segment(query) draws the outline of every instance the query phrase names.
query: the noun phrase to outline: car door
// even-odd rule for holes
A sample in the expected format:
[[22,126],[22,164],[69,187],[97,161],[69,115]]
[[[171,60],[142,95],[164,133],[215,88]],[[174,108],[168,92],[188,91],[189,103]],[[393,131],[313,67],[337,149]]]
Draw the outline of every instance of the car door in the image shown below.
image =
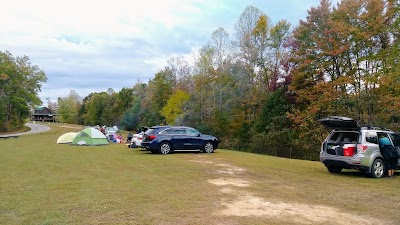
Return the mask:
[[317,120],[319,122],[326,127],[331,129],[350,130],[359,130],[360,128],[360,124],[359,126],[358,122],[353,119],[345,117],[337,116],[331,116]]
[[171,135],[170,141],[174,150],[183,150],[187,148],[185,144],[186,142],[186,133],[184,129],[185,128],[181,128],[177,127],[179,128],[171,128],[165,131],[169,132],[168,133],[168,135]]
[[[400,134],[398,133],[390,133],[390,137],[392,141],[392,142],[396,148],[400,148]],[[400,159],[399,157],[397,164],[398,167],[400,167]]]
[[204,141],[200,132],[193,128],[188,128],[187,127],[186,132],[188,138],[188,142],[190,142],[190,148],[193,149],[201,149],[204,143]]

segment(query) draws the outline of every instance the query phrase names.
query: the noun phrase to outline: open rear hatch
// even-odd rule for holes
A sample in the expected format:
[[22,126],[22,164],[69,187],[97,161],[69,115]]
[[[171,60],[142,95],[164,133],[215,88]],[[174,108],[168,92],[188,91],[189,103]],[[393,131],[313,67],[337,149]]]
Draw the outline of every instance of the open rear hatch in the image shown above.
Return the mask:
[[357,121],[354,120],[350,118],[338,116],[331,116],[317,120],[319,122],[326,127],[331,129],[350,130],[359,130],[360,128],[360,126]]

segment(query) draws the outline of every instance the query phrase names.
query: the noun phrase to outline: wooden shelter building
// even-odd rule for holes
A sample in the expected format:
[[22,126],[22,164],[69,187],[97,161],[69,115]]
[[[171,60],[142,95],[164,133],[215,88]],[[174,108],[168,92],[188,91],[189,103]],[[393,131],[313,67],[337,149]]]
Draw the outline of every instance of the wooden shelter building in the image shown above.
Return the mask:
[[58,121],[56,117],[57,117],[57,114],[56,114],[49,109],[50,108],[44,107],[39,107],[35,108],[31,118],[32,121],[50,122],[56,122]]

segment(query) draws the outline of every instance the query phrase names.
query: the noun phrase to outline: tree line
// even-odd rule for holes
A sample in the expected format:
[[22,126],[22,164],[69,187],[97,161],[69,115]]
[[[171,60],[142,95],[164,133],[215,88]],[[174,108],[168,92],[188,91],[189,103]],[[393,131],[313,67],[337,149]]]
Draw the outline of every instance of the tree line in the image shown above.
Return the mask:
[[318,6],[309,9],[307,17],[294,27],[284,19],[275,23],[261,10],[253,6],[246,7],[234,25],[234,33],[230,34],[223,28],[219,28],[212,33],[208,42],[200,49],[194,62],[189,62],[182,57],[170,58],[166,66],[161,70],[147,83],[138,82],[117,92],[111,89],[100,93],[92,93],[80,100],[78,95],[73,91],[67,96],[58,99],[58,111],[62,121],[90,125],[118,125],[128,130],[133,130],[139,127],[164,124],[192,126],[205,133],[213,134],[219,138],[222,148],[232,149],[276,156],[314,160],[318,159],[319,148],[322,140],[327,134],[327,130],[316,121],[324,116],[339,115],[354,118],[360,122],[384,126],[399,131],[400,92],[399,55],[399,2],[392,0],[343,0],[335,5],[327,0],[321,0]]

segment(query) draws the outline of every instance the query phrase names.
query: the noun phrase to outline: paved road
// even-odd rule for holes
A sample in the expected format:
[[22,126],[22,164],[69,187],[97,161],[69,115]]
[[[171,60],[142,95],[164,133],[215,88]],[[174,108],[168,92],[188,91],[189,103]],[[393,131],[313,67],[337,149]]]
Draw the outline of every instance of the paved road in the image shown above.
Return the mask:
[[20,133],[10,134],[4,135],[0,135],[0,138],[6,138],[11,136],[11,137],[24,135],[27,134],[37,133],[49,131],[51,129],[48,127],[43,125],[31,123],[26,123],[25,126],[27,126],[31,128],[31,130],[26,132]]

